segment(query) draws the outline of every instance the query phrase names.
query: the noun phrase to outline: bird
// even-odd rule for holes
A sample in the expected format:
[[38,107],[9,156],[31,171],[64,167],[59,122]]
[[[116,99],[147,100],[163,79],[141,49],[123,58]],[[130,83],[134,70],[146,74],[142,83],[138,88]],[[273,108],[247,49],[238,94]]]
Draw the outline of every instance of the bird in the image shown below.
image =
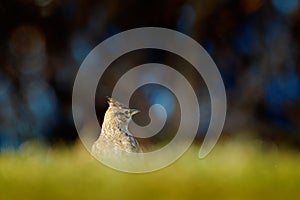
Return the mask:
[[107,97],[107,101],[109,105],[108,109],[105,113],[100,135],[93,145],[91,150],[92,155],[98,159],[105,158],[117,159],[118,160],[127,155],[131,153],[143,153],[136,138],[132,135],[128,129],[128,125],[132,119],[132,116],[140,112],[139,110],[135,109],[131,109],[111,97]]

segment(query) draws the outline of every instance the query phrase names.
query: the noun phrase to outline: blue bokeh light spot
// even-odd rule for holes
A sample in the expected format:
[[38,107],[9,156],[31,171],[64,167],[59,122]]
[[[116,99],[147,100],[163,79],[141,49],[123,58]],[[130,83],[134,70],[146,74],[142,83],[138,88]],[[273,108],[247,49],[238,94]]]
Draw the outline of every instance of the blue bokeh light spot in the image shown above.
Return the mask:
[[299,0],[272,0],[272,3],[275,8],[280,12],[284,14],[290,14],[296,10],[299,5]]

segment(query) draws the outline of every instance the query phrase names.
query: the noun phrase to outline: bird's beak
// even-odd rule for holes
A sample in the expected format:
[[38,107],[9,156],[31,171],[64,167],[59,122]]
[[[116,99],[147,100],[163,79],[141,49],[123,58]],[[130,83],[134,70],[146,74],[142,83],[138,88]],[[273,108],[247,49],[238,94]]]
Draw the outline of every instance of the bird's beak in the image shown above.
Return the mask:
[[130,109],[130,112],[132,116],[140,112],[139,110],[135,109]]

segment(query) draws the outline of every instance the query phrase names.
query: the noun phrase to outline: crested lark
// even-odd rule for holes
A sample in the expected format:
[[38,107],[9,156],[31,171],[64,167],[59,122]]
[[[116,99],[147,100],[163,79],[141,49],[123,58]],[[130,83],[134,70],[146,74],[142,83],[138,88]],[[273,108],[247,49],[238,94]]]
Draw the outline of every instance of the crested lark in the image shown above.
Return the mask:
[[133,115],[137,114],[139,111],[135,109],[131,109],[122,104],[114,99],[108,96],[109,107],[105,114],[101,132],[99,138],[95,142],[92,147],[92,154],[97,158],[104,157],[108,158],[110,157],[114,159],[117,158],[117,159],[127,153],[136,152],[134,153],[142,152],[137,141],[129,131],[128,128],[129,123],[131,120]]

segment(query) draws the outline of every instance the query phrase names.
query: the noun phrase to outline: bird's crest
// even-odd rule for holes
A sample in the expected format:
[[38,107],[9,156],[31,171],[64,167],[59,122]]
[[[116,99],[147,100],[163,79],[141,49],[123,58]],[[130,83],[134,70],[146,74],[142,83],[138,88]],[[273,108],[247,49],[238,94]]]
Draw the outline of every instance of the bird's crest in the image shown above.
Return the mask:
[[111,97],[107,96],[106,99],[107,97],[107,101],[110,107],[114,107],[123,108],[125,109],[128,108],[128,107],[121,103]]

